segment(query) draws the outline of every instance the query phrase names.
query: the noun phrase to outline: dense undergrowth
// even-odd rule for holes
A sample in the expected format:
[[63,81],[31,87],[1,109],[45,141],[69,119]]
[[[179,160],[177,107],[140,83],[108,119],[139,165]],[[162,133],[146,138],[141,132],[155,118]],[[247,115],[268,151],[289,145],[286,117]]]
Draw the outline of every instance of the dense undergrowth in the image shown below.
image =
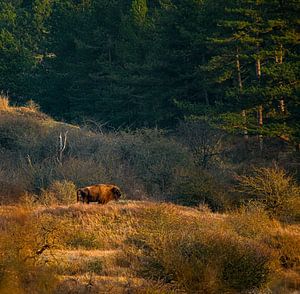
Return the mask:
[[[167,200],[187,205],[208,204],[211,209],[224,211],[251,199],[266,200],[268,193],[275,194],[283,200],[289,192],[294,201],[299,191],[297,184],[287,173],[291,173],[298,177],[299,173],[299,165],[295,164],[297,157],[280,146],[280,142],[270,143],[266,138],[264,155],[259,154],[256,138],[251,139],[246,150],[241,139],[231,137],[223,132],[213,128],[204,122],[189,122],[179,124],[176,130],[168,131],[153,129],[144,129],[132,131],[105,131],[95,124],[93,128],[73,126],[55,121],[38,111],[38,107],[32,102],[25,107],[10,107],[7,99],[3,96],[0,113],[0,194],[2,203],[14,202],[21,196],[28,192],[44,203],[51,200],[51,196],[71,190],[70,195],[64,195],[65,199],[58,199],[60,203],[72,202],[72,194],[77,187],[102,182],[111,182],[120,186],[128,199],[142,199]],[[260,189],[266,189],[267,185],[275,185],[274,191],[266,191],[261,195],[256,195]],[[258,179],[266,171],[269,177]],[[281,168],[271,159],[278,161]],[[266,185],[259,186],[264,180]]]

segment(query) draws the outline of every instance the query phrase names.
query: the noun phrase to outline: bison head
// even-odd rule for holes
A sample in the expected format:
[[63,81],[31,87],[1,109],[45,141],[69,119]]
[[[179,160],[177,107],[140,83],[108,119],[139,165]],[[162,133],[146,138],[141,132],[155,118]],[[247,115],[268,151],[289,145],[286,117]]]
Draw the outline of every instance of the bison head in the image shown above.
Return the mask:
[[112,192],[114,196],[114,200],[119,200],[119,199],[122,195],[120,191],[117,187],[113,187],[112,190]]
[[87,189],[83,188],[84,189],[78,189],[77,192],[77,202],[86,202],[88,199],[88,195],[89,193]]

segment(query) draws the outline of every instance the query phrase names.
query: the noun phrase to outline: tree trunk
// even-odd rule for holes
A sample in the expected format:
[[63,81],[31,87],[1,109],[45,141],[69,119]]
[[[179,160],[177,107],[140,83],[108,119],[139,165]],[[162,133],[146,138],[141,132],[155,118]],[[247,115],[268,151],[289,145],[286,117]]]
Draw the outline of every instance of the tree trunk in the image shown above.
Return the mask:
[[[237,77],[238,81],[239,93],[241,96],[243,89],[242,79],[240,65],[239,51],[237,47],[236,61]],[[243,108],[242,112],[243,122],[243,129],[244,141],[246,149],[248,148],[248,138],[249,140],[247,125],[246,111]]]
[[236,61],[237,75],[239,88],[240,92],[241,92],[243,88],[241,74],[240,66],[239,53],[238,49],[237,48]]
[[246,111],[244,110],[242,110],[243,124],[244,125],[243,129],[244,141],[247,149],[248,145],[248,142],[249,138],[248,134],[247,123]]
[[283,46],[284,45],[280,44],[278,52],[276,49],[275,53],[275,57],[276,63],[281,64],[283,63]]
[[[262,133],[263,121],[263,106],[261,105],[258,106],[257,114],[259,130],[259,134],[258,137],[260,153],[262,154],[263,150],[263,137]],[[256,75],[259,82],[261,78],[261,61],[258,57],[256,60]]]
[[[281,64],[283,63],[283,46],[284,45],[280,44],[280,47],[278,51],[276,51],[276,59],[275,57],[276,63]],[[286,114],[286,108],[285,104],[284,97],[280,97],[282,98],[279,101],[279,105],[280,113],[282,114]]]
[[285,102],[283,98],[282,96],[282,98],[279,102],[279,106],[281,114],[286,114]]
[[262,105],[259,105],[257,112],[258,122],[259,127],[260,131],[260,133],[258,137],[259,139],[259,147],[261,154],[263,151],[263,136],[261,132],[262,132],[263,122],[263,109]]
[[261,62],[259,58],[257,59],[256,60],[256,75],[258,80],[260,80],[261,76]]

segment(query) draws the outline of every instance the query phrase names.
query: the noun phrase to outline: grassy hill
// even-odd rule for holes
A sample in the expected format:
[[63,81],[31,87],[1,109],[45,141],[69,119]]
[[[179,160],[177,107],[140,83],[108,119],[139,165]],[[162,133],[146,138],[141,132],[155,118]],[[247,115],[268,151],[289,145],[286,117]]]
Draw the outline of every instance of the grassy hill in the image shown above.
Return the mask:
[[[300,287],[300,214],[300,189],[297,180],[297,156],[277,148],[262,158],[256,156],[255,141],[244,153],[240,141],[202,123],[183,123],[175,130],[169,132],[156,129],[147,129],[132,131],[107,130],[102,126],[92,122],[83,127],[58,122],[39,111],[37,106],[30,102],[26,107],[11,107],[6,98],[1,97],[0,105],[0,293],[266,293],[297,293]],[[76,188],[95,183],[114,183],[121,187],[124,199],[103,206],[95,204],[87,205],[76,203]],[[277,159],[276,165],[270,160],[272,156]],[[279,159],[289,163],[290,170]]]
[[37,293],[239,293],[252,290],[257,293],[259,289],[268,289],[275,293],[291,293],[300,287],[299,256],[300,229],[298,225],[282,225],[278,221],[272,220],[258,207],[227,214],[212,213],[207,207],[189,208],[176,205],[141,201],[123,201],[102,206],[77,204],[68,206],[33,206],[29,205],[15,206],[2,206],[0,215],[1,233],[1,293]]

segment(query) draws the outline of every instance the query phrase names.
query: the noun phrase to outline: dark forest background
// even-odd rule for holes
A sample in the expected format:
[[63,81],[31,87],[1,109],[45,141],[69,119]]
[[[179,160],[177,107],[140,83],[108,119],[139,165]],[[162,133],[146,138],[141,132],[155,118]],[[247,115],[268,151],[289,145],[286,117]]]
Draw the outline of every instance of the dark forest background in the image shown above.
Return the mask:
[[95,122],[105,127],[134,129],[145,127],[173,128],[180,120],[204,120],[210,124],[219,125],[231,132],[242,134],[247,138],[252,135],[279,137],[283,140],[298,144],[300,135],[299,130],[300,105],[299,90],[299,33],[299,1],[263,0],[147,0],[0,0],[0,90],[11,97],[15,103],[21,104],[31,99],[40,105],[42,110],[57,119],[79,124]]

